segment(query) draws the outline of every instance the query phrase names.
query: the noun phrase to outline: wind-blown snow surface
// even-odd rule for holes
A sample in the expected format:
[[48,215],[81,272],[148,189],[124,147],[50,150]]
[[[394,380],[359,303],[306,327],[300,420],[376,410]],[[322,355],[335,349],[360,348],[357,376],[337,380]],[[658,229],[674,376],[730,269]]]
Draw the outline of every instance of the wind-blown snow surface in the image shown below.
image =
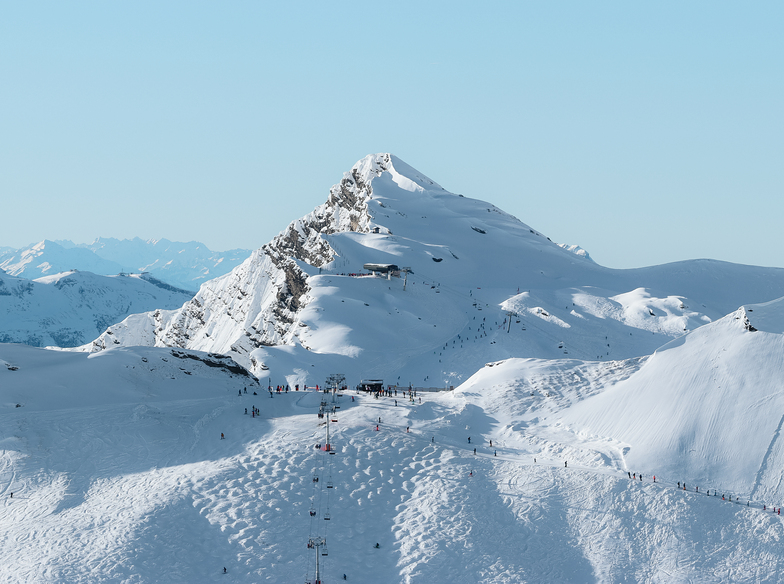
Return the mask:
[[[335,456],[313,447],[325,441],[324,421],[316,416],[322,394],[294,391],[271,398],[219,356],[157,348],[118,348],[94,354],[53,352],[17,345],[0,345],[0,525],[0,580],[34,582],[284,582],[313,580],[315,554],[305,546],[309,537],[326,537],[329,555],[321,557],[322,580],[383,583],[570,582],[778,582],[781,575],[782,518],[755,505],[735,504],[704,493],[706,488],[727,487],[706,482],[699,493],[693,491],[692,459],[680,457],[680,465],[651,482],[657,467],[627,467],[626,444],[613,437],[573,432],[553,421],[588,410],[600,415],[602,398],[633,382],[657,358],[612,362],[518,359],[489,364],[452,393],[420,393],[413,403],[401,395],[377,399],[349,392],[338,399],[339,411],[329,417]],[[730,337],[748,339],[750,354],[762,348],[739,323],[718,321],[712,342],[706,326],[663,354],[674,354],[701,337],[711,353]],[[760,407],[756,412],[759,428],[780,417],[780,410]],[[738,394],[736,408],[753,407],[759,395]],[[727,371],[727,382],[740,383],[750,372],[743,368]],[[658,432],[645,446],[667,446],[667,437]],[[778,364],[773,354],[758,361],[761,370]],[[690,370],[689,353],[669,365]],[[626,470],[646,473],[643,481],[627,479]],[[734,442],[734,453],[761,445]],[[689,481],[689,491],[676,489],[675,479]],[[714,440],[726,429],[713,425],[709,430]],[[262,410],[258,418],[243,413],[254,406]],[[713,408],[693,411],[708,420]],[[668,416],[669,410],[652,410],[648,416]]]
[[176,308],[192,298],[192,294],[173,287],[147,275],[102,276],[87,272],[73,271],[55,274],[34,280],[12,277],[0,271],[0,342],[15,342],[38,346],[74,347],[83,344],[110,325],[125,319],[127,315],[157,308]]
[[[610,270],[564,248],[490,203],[449,193],[433,181],[389,153],[365,157],[331,189],[327,202],[295,222],[231,273],[205,284],[193,300],[176,310],[133,315],[85,348],[95,352],[116,344],[170,346],[227,353],[259,375],[293,383],[321,383],[326,375],[338,369],[351,378],[368,377],[406,384],[439,386],[458,385],[486,363],[517,356],[611,360],[647,355],[666,342],[735,310],[742,303],[772,301],[784,288],[784,270],[698,260],[631,270]],[[388,263],[410,268],[407,277],[361,277],[364,263]]]

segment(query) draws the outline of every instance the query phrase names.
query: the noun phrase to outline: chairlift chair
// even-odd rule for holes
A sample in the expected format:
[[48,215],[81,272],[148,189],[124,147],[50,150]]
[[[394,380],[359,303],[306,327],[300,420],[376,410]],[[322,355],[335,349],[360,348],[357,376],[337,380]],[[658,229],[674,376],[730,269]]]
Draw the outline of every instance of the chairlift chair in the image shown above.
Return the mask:
[[329,520],[331,519],[330,515],[329,510],[327,510],[324,515],[324,520]]
[[330,475],[330,477],[328,479],[327,484],[327,488],[333,488],[333,482]]

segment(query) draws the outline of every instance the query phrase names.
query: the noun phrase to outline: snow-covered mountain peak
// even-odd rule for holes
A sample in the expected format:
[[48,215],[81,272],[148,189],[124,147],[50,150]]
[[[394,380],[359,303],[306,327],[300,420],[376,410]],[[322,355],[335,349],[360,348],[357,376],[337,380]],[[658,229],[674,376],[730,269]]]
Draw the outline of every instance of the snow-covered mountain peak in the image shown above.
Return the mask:
[[[579,257],[489,202],[450,193],[390,153],[365,156],[330,189],[326,202],[292,223],[228,275],[205,283],[196,296],[179,310],[138,315],[110,328],[89,347],[95,352],[114,345],[152,344],[227,353],[258,374],[269,371],[287,378],[289,384],[323,382],[323,367],[378,378],[456,386],[485,362],[520,357],[614,360],[647,355],[671,340],[737,308],[743,302],[768,301],[784,278],[784,270],[744,267],[714,262],[691,262],[633,270],[611,270]],[[394,265],[389,274],[368,275],[367,264]]]

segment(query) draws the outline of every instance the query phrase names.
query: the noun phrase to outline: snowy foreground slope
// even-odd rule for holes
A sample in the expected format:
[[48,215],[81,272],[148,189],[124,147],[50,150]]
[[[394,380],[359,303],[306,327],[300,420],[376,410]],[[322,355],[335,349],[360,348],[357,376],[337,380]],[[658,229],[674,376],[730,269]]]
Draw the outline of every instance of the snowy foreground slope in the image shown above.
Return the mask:
[[121,321],[130,314],[162,307],[176,308],[192,298],[192,294],[168,285],[148,275],[102,276],[88,272],[72,271],[50,275],[34,280],[13,277],[0,270],[0,342],[15,342],[38,346],[74,347],[82,344],[101,332],[109,325]]
[[[123,345],[174,346],[229,354],[259,376],[285,377],[291,385],[321,383],[326,375],[338,369],[350,377],[382,378],[388,382],[441,387],[459,384],[487,362],[518,356],[612,360],[647,355],[666,342],[737,309],[742,303],[770,301],[784,291],[784,270],[698,260],[631,270],[611,270],[549,241],[545,236],[489,203],[453,194],[389,153],[363,158],[331,189],[327,202],[298,220],[227,275],[206,283],[192,300],[176,310],[133,315],[84,348],[92,352]],[[365,263],[387,263],[411,269],[400,277],[366,276]]]
[[[702,328],[650,358],[610,362],[565,360],[515,359],[488,364],[453,392],[421,392],[413,403],[401,395],[377,399],[349,392],[336,399],[340,409],[329,418],[335,456],[313,447],[325,442],[325,420],[316,416],[323,394],[299,391],[271,397],[225,358],[175,349],[119,348],[92,354],[48,351],[19,345],[0,345],[0,526],[0,582],[304,582],[314,579],[315,551],[307,548],[308,538],[325,537],[329,555],[319,556],[322,580],[383,583],[564,582],[780,582],[784,525],[770,507],[781,503],[778,435],[780,391],[772,380],[781,369],[781,305],[749,308],[754,333],[730,317]],[[762,437],[738,441],[740,429],[711,423],[717,409],[695,403],[680,378],[712,376],[732,390],[733,411],[749,413],[739,421],[747,431],[751,414]],[[661,398],[685,403],[673,438],[672,408],[645,399],[647,372],[667,358],[667,381],[675,389]],[[624,412],[604,418],[605,400],[628,399]],[[714,374],[711,358],[726,348],[725,368]],[[713,459],[700,465],[692,450],[711,456],[702,444],[715,444]],[[666,432],[635,433],[635,422]],[[757,369],[736,366],[744,359],[754,360]],[[697,344],[707,358],[693,363]],[[644,473],[643,481],[627,478],[627,472]],[[721,498],[730,495],[744,498],[737,504]],[[687,481],[688,490],[678,489],[675,481]],[[724,472],[710,472],[723,459]],[[745,455],[761,466],[743,464]],[[750,387],[770,376],[763,388]],[[256,406],[261,416],[245,415]]]

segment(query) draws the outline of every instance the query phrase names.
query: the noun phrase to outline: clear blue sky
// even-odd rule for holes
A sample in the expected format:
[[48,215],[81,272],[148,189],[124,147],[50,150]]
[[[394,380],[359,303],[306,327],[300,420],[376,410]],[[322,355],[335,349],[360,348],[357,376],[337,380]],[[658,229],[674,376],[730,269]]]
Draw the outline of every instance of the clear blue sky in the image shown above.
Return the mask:
[[0,246],[20,246],[46,238],[88,242],[98,236],[199,240],[216,250],[260,247],[290,222],[326,200],[329,189],[355,161],[372,152],[392,152],[451,191],[492,202],[559,242],[583,245],[603,266],[632,267],[700,257],[784,268],[782,233],[784,200],[784,3],[642,2],[95,2],[5,2],[0,5]]

